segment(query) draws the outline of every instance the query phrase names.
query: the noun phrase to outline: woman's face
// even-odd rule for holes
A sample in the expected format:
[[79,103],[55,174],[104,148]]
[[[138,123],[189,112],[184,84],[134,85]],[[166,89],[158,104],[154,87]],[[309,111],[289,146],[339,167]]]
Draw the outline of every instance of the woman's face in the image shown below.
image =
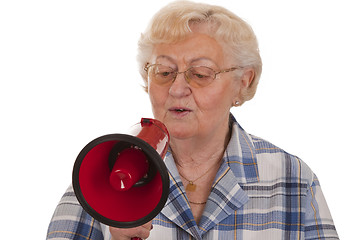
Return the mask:
[[[230,109],[235,99],[239,99],[240,86],[239,82],[235,80],[233,72],[218,74],[211,84],[201,88],[191,86],[186,80],[184,74],[178,74],[175,80],[172,84],[160,85],[149,80],[148,87],[148,91],[152,106],[154,117],[164,123],[168,129],[172,138],[183,139],[198,137],[202,138],[228,131],[228,121]],[[185,40],[172,44],[159,44],[154,47],[151,59],[150,64],[160,64],[168,66],[177,71],[182,72],[193,66],[204,66],[212,68],[215,72],[235,66],[225,58],[221,45],[215,39],[205,34],[195,32],[189,35]]]

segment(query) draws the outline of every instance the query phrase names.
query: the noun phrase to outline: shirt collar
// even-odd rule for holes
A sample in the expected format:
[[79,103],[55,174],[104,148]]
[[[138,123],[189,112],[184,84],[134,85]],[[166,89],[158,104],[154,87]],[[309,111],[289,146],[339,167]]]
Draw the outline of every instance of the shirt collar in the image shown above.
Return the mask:
[[255,148],[251,137],[238,123],[233,115],[230,115],[230,120],[232,127],[232,133],[231,138],[227,147],[224,158],[227,162],[235,176],[240,184],[258,182],[260,178],[258,168]]

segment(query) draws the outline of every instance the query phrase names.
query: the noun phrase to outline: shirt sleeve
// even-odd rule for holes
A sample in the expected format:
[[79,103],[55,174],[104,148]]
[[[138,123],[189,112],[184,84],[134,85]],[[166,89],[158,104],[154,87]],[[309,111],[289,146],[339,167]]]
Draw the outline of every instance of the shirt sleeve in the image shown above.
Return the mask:
[[74,191],[71,185],[64,194],[55,210],[49,226],[46,239],[59,240],[73,239],[82,240],[88,239],[95,240],[103,240],[104,238],[101,229],[100,223],[93,218],[87,213],[83,209],[77,200]]
[[306,206],[305,221],[305,239],[339,239],[336,230],[335,226],[328,207],[322,191],[318,179],[314,174],[314,179],[308,191],[307,196]]

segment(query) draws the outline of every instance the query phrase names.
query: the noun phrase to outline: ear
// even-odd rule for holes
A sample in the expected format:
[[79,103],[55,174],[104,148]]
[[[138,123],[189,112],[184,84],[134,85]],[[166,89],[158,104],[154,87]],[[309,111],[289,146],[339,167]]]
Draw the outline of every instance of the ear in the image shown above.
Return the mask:
[[245,69],[239,80],[238,84],[239,88],[238,87],[239,90],[237,95],[233,102],[233,105],[231,106],[238,106],[242,105],[247,99],[248,97],[249,88],[250,88],[255,77],[255,73],[254,69],[250,68],[246,69]]
[[251,85],[255,77],[255,73],[254,69],[250,68],[246,69],[245,68],[244,72],[241,77],[241,89],[247,90]]

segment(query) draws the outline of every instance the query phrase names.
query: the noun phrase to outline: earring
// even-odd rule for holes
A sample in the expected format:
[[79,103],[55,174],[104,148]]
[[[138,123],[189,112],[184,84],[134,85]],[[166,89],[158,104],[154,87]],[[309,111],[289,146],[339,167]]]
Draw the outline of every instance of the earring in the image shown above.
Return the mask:
[[235,101],[234,106],[239,106],[240,102],[239,101]]

